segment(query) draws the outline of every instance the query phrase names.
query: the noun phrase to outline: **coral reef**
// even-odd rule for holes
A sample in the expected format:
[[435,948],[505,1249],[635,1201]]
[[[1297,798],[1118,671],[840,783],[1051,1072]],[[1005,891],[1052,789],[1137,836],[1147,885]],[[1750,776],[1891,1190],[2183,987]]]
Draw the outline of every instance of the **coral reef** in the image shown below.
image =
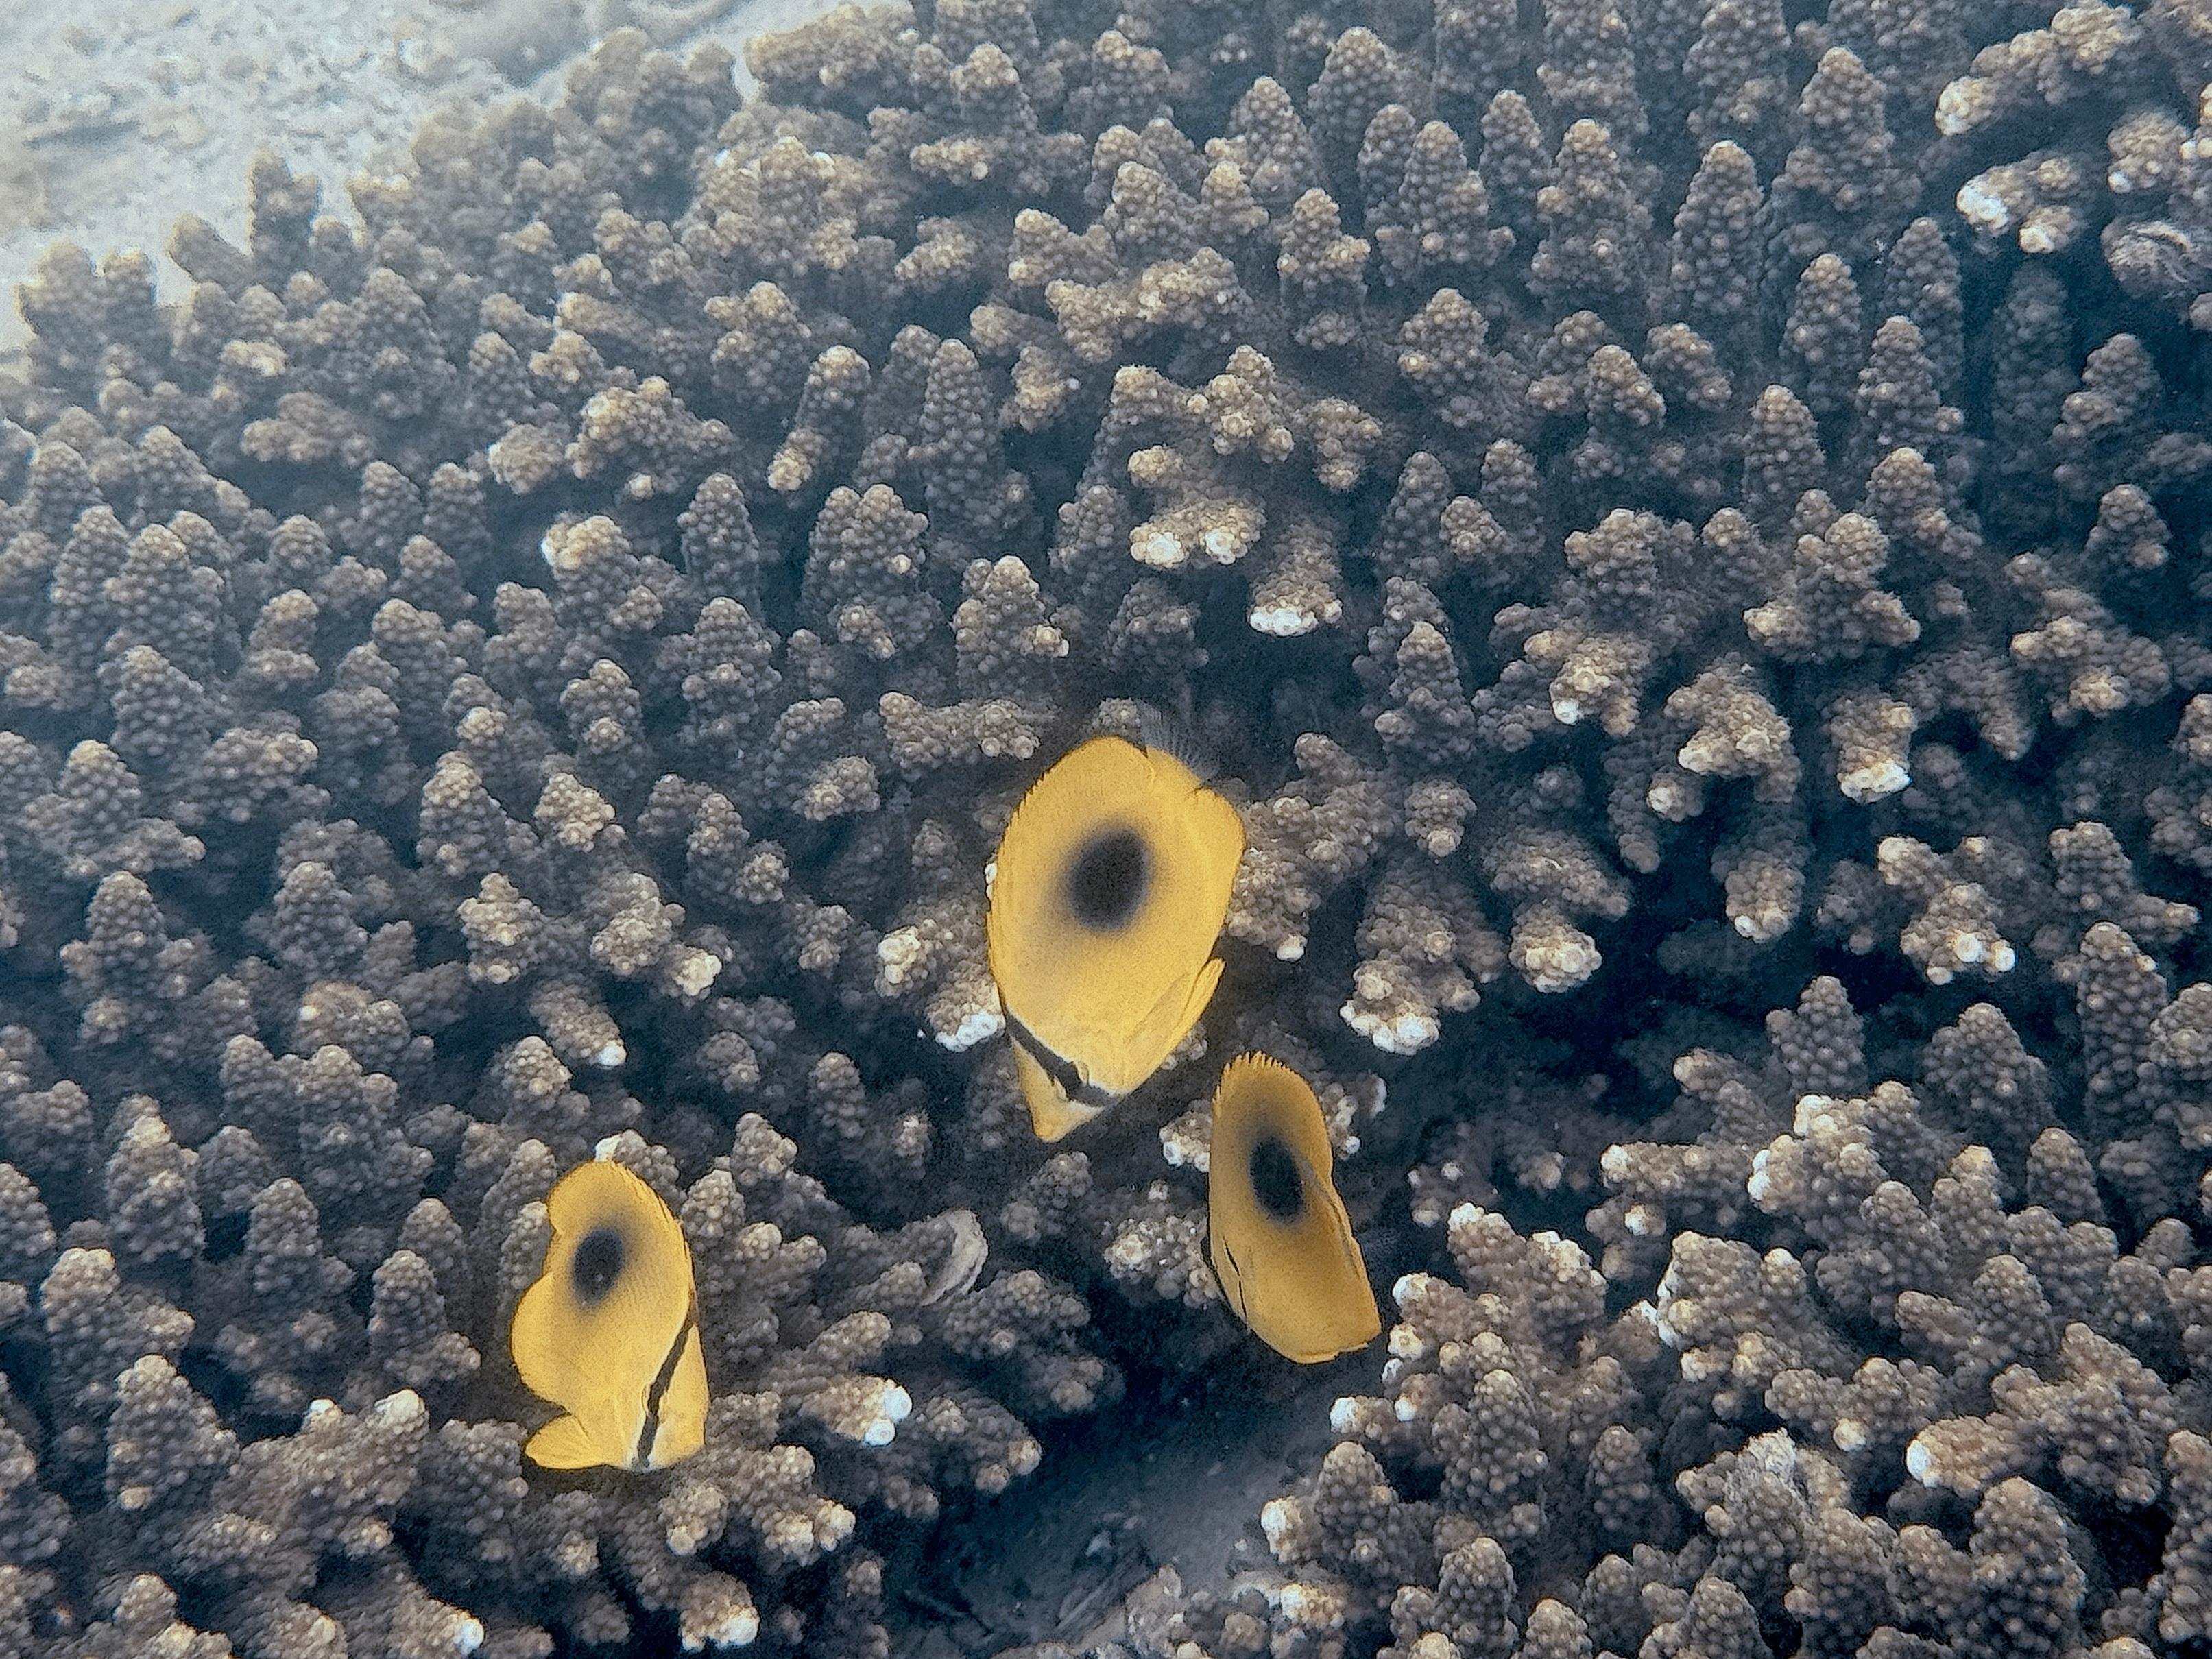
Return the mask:
[[[715,48],[678,62],[621,33],[570,76],[565,97],[434,124],[403,177],[356,179],[348,221],[272,160],[242,247],[187,221],[172,246],[191,293],[157,305],[146,259],[57,247],[18,297],[32,339],[0,410],[0,1646],[33,1655],[536,1656],[672,1644],[878,1659],[905,1623],[899,1553],[1035,1471],[1057,1419],[1111,1406],[1128,1374],[1267,1363],[1224,1312],[1204,1242],[1210,1089],[1224,1057],[1264,1048],[1314,1082],[1350,1216],[1403,1271],[1380,1381],[1336,1404],[1334,1450],[1262,1521],[1274,1563],[1223,1593],[1157,1580],[1129,1600],[1121,1639],[1147,1654],[1417,1658],[2146,1654],[2212,1640],[2211,989],[2198,933],[2212,862],[2210,14],[2200,0],[1967,7],[1952,0],[1559,0],[1249,8],[943,0],[830,16],[750,48],[751,102]],[[985,866],[1017,799],[1055,754],[1166,713],[1211,752],[1247,830],[1214,1005],[1152,1085],[1061,1149],[1031,1141],[984,955]],[[711,1399],[701,1455],[652,1477],[535,1470],[506,1325],[544,1261],[554,1180],[596,1150],[659,1192],[691,1243]]]

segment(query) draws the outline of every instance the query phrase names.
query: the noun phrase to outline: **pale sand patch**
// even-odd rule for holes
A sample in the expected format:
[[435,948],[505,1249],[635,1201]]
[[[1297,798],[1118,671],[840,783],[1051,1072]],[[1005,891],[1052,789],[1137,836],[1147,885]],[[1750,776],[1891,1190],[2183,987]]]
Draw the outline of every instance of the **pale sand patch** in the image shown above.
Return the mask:
[[437,108],[523,95],[556,100],[566,70],[611,28],[631,24],[678,52],[712,40],[738,53],[752,35],[788,27],[829,9],[832,0],[74,0],[0,9],[0,356],[19,350],[24,331],[12,296],[51,242],[73,240],[94,254],[136,247],[155,255],[165,297],[183,292],[184,275],[161,256],[178,215],[195,211],[237,242],[246,235],[247,165],[264,146],[322,181],[324,211],[351,216],[343,181],[358,173],[397,171],[416,131]]

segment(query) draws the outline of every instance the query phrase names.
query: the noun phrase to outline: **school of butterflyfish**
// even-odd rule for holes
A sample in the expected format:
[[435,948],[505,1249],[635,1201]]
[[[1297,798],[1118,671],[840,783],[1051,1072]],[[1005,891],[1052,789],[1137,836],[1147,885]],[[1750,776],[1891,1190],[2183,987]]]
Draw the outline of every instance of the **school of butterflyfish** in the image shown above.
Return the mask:
[[[989,878],[988,952],[1022,1091],[1039,1139],[1056,1142],[1135,1091],[1166,1061],[1204,1014],[1224,972],[1215,951],[1245,841],[1237,809],[1168,745],[1105,736],[1082,743],[1048,769],[1020,801],[1003,835]],[[509,1340],[523,1384],[561,1412],[526,1443],[526,1453],[543,1468],[661,1469],[701,1449],[708,1396],[689,1248],[676,1218],[651,1186],[617,1164],[602,1159],[568,1171],[546,1200],[553,1238],[541,1273],[516,1305]],[[1254,1052],[1226,1065],[1213,1095],[1208,1197],[1209,1256],[1226,1302],[1258,1338],[1294,1362],[1321,1363],[1373,1340],[1381,1316],[1346,1209],[1332,1182],[1333,1150],[1313,1088],[1282,1061]]]

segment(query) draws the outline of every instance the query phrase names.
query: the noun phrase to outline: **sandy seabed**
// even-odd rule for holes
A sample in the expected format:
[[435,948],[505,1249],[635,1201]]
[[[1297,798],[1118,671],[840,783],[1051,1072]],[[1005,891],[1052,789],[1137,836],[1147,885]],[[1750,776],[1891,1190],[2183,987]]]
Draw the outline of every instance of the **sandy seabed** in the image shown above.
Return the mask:
[[[714,40],[739,52],[745,40],[827,9],[831,0],[42,0],[0,11],[0,287],[11,295],[53,240],[73,240],[96,255],[125,247],[161,253],[179,214],[196,212],[234,241],[246,233],[247,165],[264,146],[323,180],[325,210],[343,210],[343,182],[360,172],[396,169],[416,129],[439,107],[528,93],[551,99],[568,68],[612,27],[635,27],[671,49]],[[21,347],[22,323],[12,302],[0,308],[0,355]],[[182,291],[183,274],[162,258],[159,276],[166,297]]]

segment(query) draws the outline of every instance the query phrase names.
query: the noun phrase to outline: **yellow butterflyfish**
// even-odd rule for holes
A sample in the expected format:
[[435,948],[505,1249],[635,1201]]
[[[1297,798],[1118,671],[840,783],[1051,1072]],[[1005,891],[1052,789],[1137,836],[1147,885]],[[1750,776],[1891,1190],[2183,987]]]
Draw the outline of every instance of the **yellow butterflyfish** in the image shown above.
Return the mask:
[[609,1465],[635,1471],[665,1468],[702,1449],[708,1397],[689,1246],[676,1219],[657,1193],[633,1172],[611,1161],[593,1161],[572,1169],[556,1183],[545,1202],[554,1236],[541,1273],[517,1304],[509,1332],[513,1357],[524,1385],[563,1413],[533,1435],[524,1449],[532,1461],[551,1469]]
[[1302,1076],[1273,1058],[1256,1053],[1240,1056],[1225,1067],[1213,1097],[1208,1203],[1210,1257],[1229,1304],[1255,1334],[1285,1357],[1301,1363],[1319,1363],[1370,1342],[1381,1331],[1379,1312],[1345,1207],[1332,1183],[1333,1152],[1317,1098]]
[[1027,793],[1011,819],[998,850],[987,925],[988,956],[1036,1134],[1055,1141],[1137,1088],[1158,1069],[1204,1012],[1223,969],[1213,952],[1245,841],[1237,810],[1170,750],[1103,736],[1084,743],[1061,758]]

